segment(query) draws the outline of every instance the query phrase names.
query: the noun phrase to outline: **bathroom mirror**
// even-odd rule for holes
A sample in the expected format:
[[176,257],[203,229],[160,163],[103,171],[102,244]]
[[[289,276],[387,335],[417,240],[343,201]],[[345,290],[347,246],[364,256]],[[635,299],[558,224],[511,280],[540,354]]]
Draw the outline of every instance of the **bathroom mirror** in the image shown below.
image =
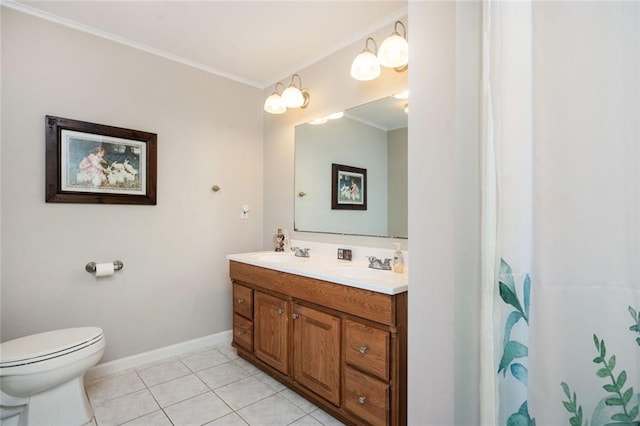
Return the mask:
[[[391,96],[346,110],[341,118],[328,119],[322,124],[302,124],[295,127],[295,180],[294,227],[296,231],[403,238],[408,238],[407,221],[407,118],[408,100]],[[334,165],[339,165],[345,170],[359,170],[354,179],[341,174],[339,182],[333,182],[336,178]],[[367,187],[357,189],[357,194],[352,194],[344,182],[349,179]],[[366,203],[366,209],[349,208],[348,204],[359,204],[358,200]],[[347,205],[337,209],[336,204],[341,201],[331,198],[340,197]],[[362,181],[362,169],[366,172],[366,180]],[[337,194],[331,190],[338,185]],[[366,196],[366,200],[359,198]]]

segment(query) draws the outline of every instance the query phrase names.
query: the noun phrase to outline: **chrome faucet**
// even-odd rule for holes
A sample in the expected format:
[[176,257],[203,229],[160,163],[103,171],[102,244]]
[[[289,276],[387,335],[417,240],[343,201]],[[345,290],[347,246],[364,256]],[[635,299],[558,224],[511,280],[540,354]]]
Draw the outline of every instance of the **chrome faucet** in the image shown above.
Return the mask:
[[295,252],[294,253],[296,257],[301,257],[306,258],[310,257],[309,250],[311,249],[307,248],[293,247],[290,249]]
[[391,259],[387,258],[384,259],[384,261],[375,257],[376,256],[370,256],[368,257],[369,263],[369,268],[383,270],[390,270],[392,269],[391,264]]

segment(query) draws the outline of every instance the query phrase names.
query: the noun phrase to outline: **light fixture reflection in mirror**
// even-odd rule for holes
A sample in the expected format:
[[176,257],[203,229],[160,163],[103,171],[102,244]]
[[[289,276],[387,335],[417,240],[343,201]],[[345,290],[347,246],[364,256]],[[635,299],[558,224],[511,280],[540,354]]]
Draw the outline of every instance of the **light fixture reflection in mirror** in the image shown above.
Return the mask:
[[[408,100],[388,97],[346,110],[342,118],[330,120],[323,116],[324,124],[306,123],[295,127],[295,196],[294,229],[299,232],[312,232],[407,238],[407,116],[403,109]],[[367,169],[367,210],[331,210],[332,163]],[[304,197],[298,195],[304,193]]]

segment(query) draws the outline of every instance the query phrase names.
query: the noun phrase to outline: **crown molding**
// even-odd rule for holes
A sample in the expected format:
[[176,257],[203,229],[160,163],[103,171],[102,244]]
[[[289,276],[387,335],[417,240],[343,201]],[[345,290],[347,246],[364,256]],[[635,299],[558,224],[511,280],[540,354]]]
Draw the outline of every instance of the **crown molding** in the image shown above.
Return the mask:
[[145,45],[87,25],[52,14],[13,0],[0,0],[0,6],[5,7],[33,16],[79,31],[86,33],[124,45],[141,51],[209,73],[260,89],[264,89],[263,84],[237,76],[217,69],[198,62],[193,61],[171,53]]

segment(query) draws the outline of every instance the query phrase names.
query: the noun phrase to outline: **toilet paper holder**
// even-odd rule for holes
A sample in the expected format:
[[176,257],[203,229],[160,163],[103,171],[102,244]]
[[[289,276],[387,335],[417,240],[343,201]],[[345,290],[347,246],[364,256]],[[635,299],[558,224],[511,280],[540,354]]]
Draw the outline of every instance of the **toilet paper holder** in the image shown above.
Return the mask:
[[[91,273],[95,273],[96,271],[96,267],[97,263],[95,262],[90,262],[86,264],[85,269],[87,272]],[[113,261],[114,269],[114,271],[118,271],[122,269],[124,265],[122,261],[116,260],[117,261]]]

